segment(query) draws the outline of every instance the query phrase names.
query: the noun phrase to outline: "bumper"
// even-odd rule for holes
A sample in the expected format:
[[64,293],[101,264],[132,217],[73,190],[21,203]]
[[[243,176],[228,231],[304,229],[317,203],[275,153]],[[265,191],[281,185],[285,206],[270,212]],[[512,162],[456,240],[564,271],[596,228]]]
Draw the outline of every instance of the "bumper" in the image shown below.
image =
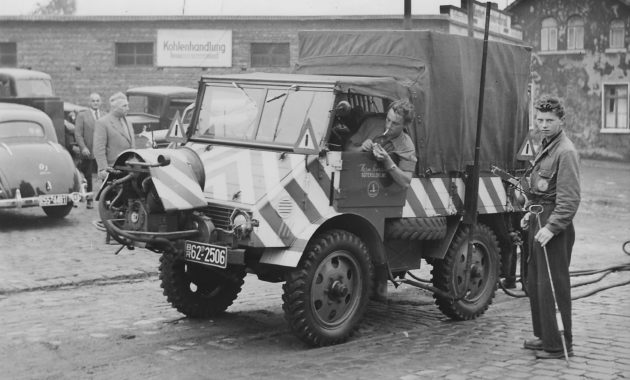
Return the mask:
[[[34,207],[39,206],[39,196],[22,198],[20,190],[16,190],[14,198],[6,199],[0,199],[0,208],[13,208]],[[92,197],[92,192],[86,192],[84,189],[80,192],[74,192],[65,194],[69,200],[75,203],[84,200],[88,197]]]

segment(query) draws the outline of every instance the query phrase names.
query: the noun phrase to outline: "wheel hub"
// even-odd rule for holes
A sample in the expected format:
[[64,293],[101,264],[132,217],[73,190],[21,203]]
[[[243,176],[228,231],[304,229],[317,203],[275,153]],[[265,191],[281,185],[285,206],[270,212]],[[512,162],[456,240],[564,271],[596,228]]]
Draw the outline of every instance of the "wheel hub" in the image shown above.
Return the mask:
[[332,298],[337,299],[337,300],[345,297],[348,293],[348,288],[345,284],[340,281],[336,280],[331,285],[329,291],[329,296]]

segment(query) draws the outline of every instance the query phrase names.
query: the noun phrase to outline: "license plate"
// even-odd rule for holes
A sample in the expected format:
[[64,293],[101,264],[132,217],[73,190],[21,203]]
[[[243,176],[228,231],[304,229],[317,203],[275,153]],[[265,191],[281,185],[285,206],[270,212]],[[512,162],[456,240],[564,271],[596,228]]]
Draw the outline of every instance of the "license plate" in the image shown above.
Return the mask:
[[48,206],[67,205],[68,201],[67,195],[65,194],[53,194],[49,195],[42,195],[38,196],[39,206]]
[[227,248],[220,246],[191,241],[185,241],[185,260],[191,262],[217,267],[225,269],[227,266]]

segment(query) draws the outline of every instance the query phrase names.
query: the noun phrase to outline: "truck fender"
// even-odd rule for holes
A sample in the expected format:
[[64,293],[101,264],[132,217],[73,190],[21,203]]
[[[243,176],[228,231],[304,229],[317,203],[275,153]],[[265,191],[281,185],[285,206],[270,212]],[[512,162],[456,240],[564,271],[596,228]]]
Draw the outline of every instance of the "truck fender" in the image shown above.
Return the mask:
[[[115,166],[122,166],[131,158],[135,158],[149,165],[150,174],[157,193],[166,211],[188,210],[208,206],[202,190],[205,182],[205,174],[201,160],[195,152],[187,147],[179,149],[133,149],[122,152],[116,160]],[[156,165],[161,161],[168,160],[166,165]]]
[[451,216],[447,218],[447,229],[446,234],[444,238],[440,240],[429,240],[425,241],[425,251],[423,256],[426,258],[442,259],[444,258],[453,239],[455,234],[459,227],[462,221],[462,216]]

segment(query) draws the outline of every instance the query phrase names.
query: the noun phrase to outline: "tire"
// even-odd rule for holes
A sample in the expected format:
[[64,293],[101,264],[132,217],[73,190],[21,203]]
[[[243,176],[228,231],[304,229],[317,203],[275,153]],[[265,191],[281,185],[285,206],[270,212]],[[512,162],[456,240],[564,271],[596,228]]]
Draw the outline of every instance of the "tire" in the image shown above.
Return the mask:
[[69,202],[67,205],[63,206],[48,206],[42,207],[43,210],[48,217],[56,219],[60,219],[66,217],[71,211],[73,207],[73,203]]
[[385,239],[420,240],[428,240],[443,239],[446,235],[447,226],[446,217],[431,217],[427,218],[401,218],[388,221],[385,227]]
[[244,283],[245,271],[244,267],[230,268],[225,270],[217,269],[217,271],[225,271],[228,276],[224,277],[218,274],[213,270],[197,264],[191,264],[186,262],[170,252],[166,252],[161,255],[159,268],[161,284],[164,294],[173,307],[183,314],[191,318],[207,318],[215,316],[225,311],[237,297]]
[[309,243],[297,268],[288,274],[283,289],[283,309],[290,328],[295,335],[310,346],[327,346],[344,342],[353,335],[365,313],[373,286],[374,268],[365,243],[354,234],[341,230],[330,230],[319,235]]
[[458,300],[439,296],[434,293],[435,303],[443,314],[455,320],[467,320],[474,319],[483,314],[492,302],[499,277],[500,262],[499,247],[495,234],[486,225],[479,224],[474,227],[473,238],[474,249],[472,255],[473,264],[470,274],[470,280],[468,286],[464,285],[465,275],[464,271],[467,252],[468,233],[467,228],[459,228],[443,260],[437,260],[433,263],[432,278],[433,286],[450,294],[454,295],[466,291],[465,296]]

